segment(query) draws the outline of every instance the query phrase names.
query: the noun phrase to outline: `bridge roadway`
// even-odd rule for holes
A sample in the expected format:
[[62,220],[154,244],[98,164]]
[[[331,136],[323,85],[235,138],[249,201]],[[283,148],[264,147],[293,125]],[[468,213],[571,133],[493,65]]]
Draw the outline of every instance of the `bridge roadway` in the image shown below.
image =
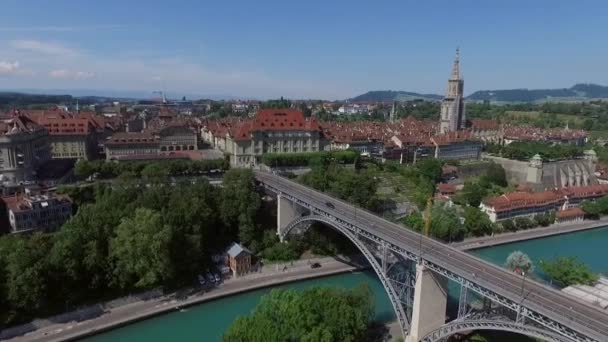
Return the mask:
[[[445,269],[464,279],[471,284],[475,284],[524,307],[530,312],[537,313],[584,336],[590,341],[594,340],[604,342],[608,341],[608,313],[547,286],[527,279],[523,281],[522,277],[467,253],[393,223],[364,210],[320,192],[314,190],[290,180],[261,171],[255,171],[255,176],[259,181],[308,203],[316,208],[349,222],[355,222],[355,226],[382,239],[387,242],[417,255],[421,255],[422,259]],[[327,207],[327,202],[331,202],[335,208]]]

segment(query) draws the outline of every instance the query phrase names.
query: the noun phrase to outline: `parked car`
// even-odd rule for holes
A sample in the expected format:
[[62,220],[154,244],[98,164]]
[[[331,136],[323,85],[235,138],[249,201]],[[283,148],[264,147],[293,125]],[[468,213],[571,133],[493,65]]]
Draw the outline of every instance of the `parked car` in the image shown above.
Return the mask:
[[201,286],[205,286],[206,285],[206,281],[204,276],[200,274],[198,276],[198,281]]
[[213,273],[213,275],[215,283],[219,283],[221,282],[221,278],[219,274],[217,273]]
[[321,264],[317,262],[316,262],[312,264],[311,263],[311,268],[315,269],[316,268],[320,268],[321,266]]

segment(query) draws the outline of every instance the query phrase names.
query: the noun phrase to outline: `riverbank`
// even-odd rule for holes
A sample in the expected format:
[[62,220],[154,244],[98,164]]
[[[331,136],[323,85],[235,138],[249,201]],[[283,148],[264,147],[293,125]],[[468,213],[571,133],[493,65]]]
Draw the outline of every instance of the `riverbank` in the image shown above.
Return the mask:
[[[333,275],[363,269],[367,265],[347,262],[330,258],[319,258],[284,264],[286,270],[275,265],[266,267],[260,272],[253,273],[242,277],[226,280],[222,285],[207,292],[196,292],[184,298],[176,293],[145,301],[136,302],[109,310],[101,316],[85,321],[51,325],[9,340],[14,342],[29,341],[69,341],[83,338],[155,316],[183,309],[190,306],[236,294],[287,283]],[[311,268],[309,263],[321,263],[320,268]]]
[[600,228],[608,226],[608,217],[604,217],[599,220],[587,220],[582,222],[569,224],[554,224],[550,226],[525,230],[504,233],[492,236],[487,236],[476,238],[469,238],[460,242],[452,243],[450,245],[465,251],[494,246],[516,242],[537,239],[550,236],[565,234]]

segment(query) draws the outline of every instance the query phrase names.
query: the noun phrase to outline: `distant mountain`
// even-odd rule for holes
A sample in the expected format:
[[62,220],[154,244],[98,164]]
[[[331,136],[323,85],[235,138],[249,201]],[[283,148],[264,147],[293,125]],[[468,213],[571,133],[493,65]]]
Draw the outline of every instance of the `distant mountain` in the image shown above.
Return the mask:
[[[63,95],[65,94],[80,98],[89,97],[97,97],[105,99],[116,99],[133,100],[157,98],[158,94],[153,93],[152,91],[124,90],[98,89],[41,89],[7,89],[6,92],[13,92],[30,94]],[[202,99],[223,100],[233,100],[238,98],[230,95],[216,94],[203,94],[172,92],[166,92],[166,97],[172,99],[180,99],[184,96],[190,100]]]
[[29,105],[54,104],[70,103],[74,101],[73,97],[69,95],[52,95],[32,94],[28,94],[13,92],[0,92],[0,108],[8,109],[12,107],[20,108]]
[[378,91],[370,91],[364,94],[355,97],[348,100],[355,102],[383,102],[402,101],[421,100],[434,101],[441,100],[444,96],[433,94],[422,94],[411,92],[401,91],[383,90]]
[[510,102],[533,102],[556,101],[582,101],[594,99],[608,98],[608,87],[594,84],[576,84],[570,88],[556,89],[521,89],[499,90],[483,90],[477,91],[465,98],[470,101]]

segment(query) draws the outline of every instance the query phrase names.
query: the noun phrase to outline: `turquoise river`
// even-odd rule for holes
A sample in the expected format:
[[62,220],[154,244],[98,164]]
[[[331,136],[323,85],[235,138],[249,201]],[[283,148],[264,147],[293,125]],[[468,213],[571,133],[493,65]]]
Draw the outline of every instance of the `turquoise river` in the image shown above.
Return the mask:
[[[183,312],[175,312],[159,316],[85,339],[89,342],[128,341],[132,342],[177,341],[220,341],[223,333],[237,316],[248,314],[258,302],[260,297],[272,289],[268,288],[212,301],[191,307]],[[587,264],[595,271],[608,275],[608,260],[605,249],[608,244],[608,228],[599,229],[508,244],[476,250],[471,252],[487,260],[497,264],[503,264],[507,256],[514,250],[520,250],[526,253],[537,263],[541,259],[546,259],[558,256],[576,256]],[[302,289],[313,286],[335,286],[351,288],[363,282],[368,283],[374,293],[376,305],[376,319],[383,322],[394,320],[392,307],[380,283],[372,272],[357,272],[283,285],[274,288],[283,288]]]

